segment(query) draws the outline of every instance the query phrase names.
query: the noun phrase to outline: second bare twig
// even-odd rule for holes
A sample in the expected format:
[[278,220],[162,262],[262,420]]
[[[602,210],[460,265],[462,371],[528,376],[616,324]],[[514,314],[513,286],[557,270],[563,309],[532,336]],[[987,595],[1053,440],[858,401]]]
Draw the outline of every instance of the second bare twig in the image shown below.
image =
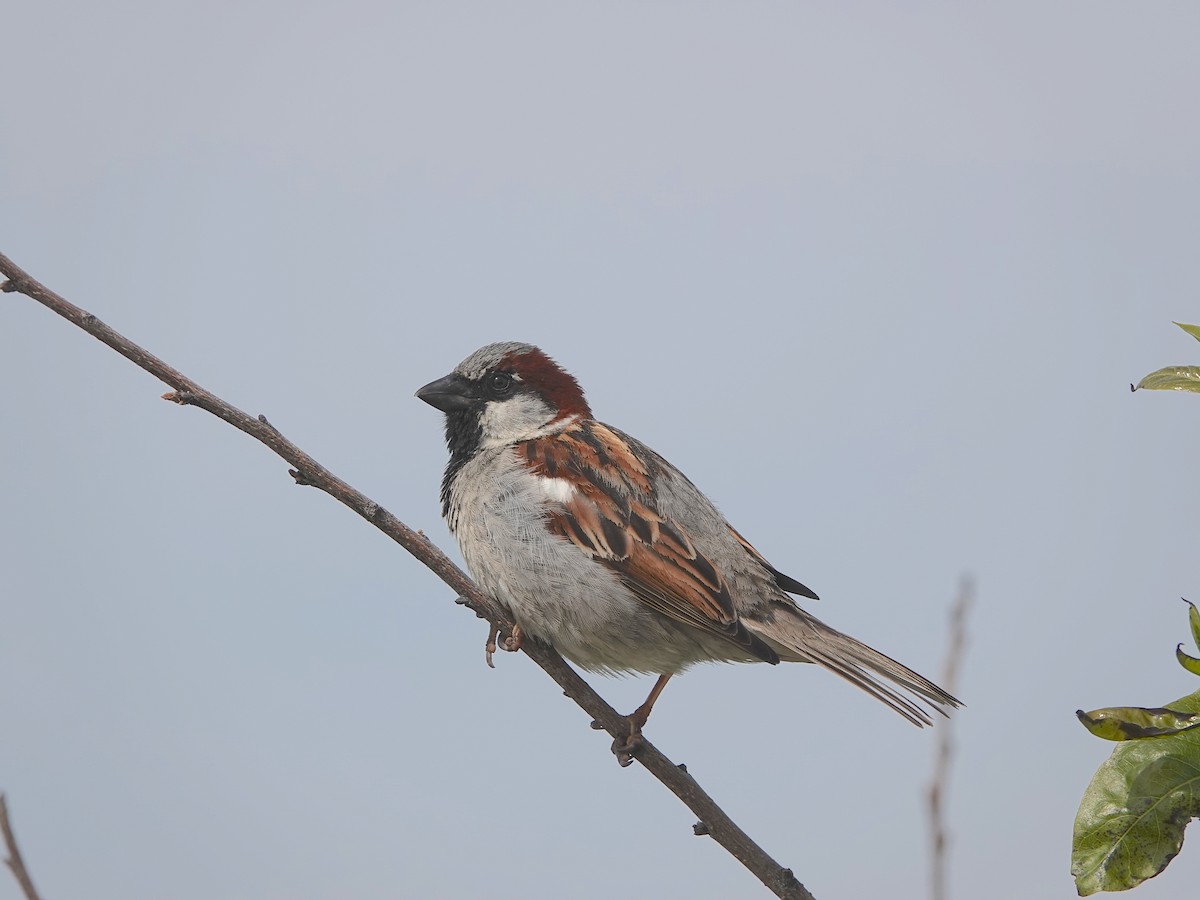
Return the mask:
[[[938,731],[934,773],[927,796],[928,800],[931,837],[931,900],[946,900],[947,850],[949,838],[945,823],[944,800],[948,787],[954,751],[953,734],[949,722]],[[950,614],[949,648],[941,681],[947,691],[954,693],[957,688],[967,641],[966,619],[974,599],[974,583],[969,577],[964,576],[960,583],[958,594]]]
[[12,828],[5,795],[0,792],[0,829],[2,833],[7,855],[5,863],[12,872],[21,889],[26,900],[40,900],[16,842],[15,835]]

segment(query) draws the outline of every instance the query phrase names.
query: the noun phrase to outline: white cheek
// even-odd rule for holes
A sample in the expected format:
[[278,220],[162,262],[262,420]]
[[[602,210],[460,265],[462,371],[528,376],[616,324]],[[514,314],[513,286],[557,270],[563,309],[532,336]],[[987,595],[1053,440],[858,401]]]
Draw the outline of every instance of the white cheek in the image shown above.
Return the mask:
[[570,482],[564,479],[541,476],[537,477],[538,487],[545,499],[558,503],[565,504],[573,498],[576,492],[576,488]]
[[482,433],[481,447],[486,448],[496,448],[531,438],[554,417],[553,411],[538,398],[528,395],[519,395],[505,401],[493,401],[486,404],[479,419]]

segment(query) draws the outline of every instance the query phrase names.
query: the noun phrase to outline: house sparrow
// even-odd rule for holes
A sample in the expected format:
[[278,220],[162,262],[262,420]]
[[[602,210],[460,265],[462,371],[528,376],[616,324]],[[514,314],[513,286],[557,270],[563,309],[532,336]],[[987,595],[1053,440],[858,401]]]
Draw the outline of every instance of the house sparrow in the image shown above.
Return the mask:
[[442,512],[476,581],[509,609],[516,624],[510,650],[528,636],[541,639],[584,670],[606,673],[651,673],[660,676],[645,703],[630,715],[630,737],[613,745],[623,765],[628,764],[655,701],[672,675],[700,661],[815,662],[869,693],[918,726],[933,724],[922,703],[942,714],[961,703],[931,681],[868,646],[822,623],[797,605],[789,594],[818,599],[809,588],[774,568],[679,470],[641,442],[595,419],[577,381],[536,346],[507,341],[477,349],[450,374],[422,387],[415,395],[446,414],[445,431],[450,457],[441,486]]

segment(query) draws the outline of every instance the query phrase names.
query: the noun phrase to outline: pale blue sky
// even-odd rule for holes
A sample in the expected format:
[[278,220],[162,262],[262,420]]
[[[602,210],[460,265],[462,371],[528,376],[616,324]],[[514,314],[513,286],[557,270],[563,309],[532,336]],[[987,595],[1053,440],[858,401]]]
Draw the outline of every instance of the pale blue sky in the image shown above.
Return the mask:
[[[270,420],[319,460],[458,556],[439,518],[441,417],[411,395],[484,342],[535,341],[580,378],[599,417],[637,435],[686,471],[777,566],[817,590],[817,615],[933,676],[943,665],[947,611],[961,572],[978,579],[950,802],[954,896],[979,900],[1071,898],[1070,827],[1082,789],[1109,748],[1076,724],[1076,707],[1164,703],[1195,687],[1171,656],[1188,631],[1181,596],[1200,593],[1194,452],[1200,440],[1200,397],[1128,392],[1127,383],[1162,365],[1200,360],[1200,346],[1169,323],[1200,320],[1199,9],[1183,4],[697,4],[249,3],[44,2],[6,10],[0,155],[0,249],[42,280],[227,399]],[[7,427],[0,432],[0,772],[29,862],[46,897],[274,898],[759,896],[757,882],[712,843],[692,836],[689,812],[636,766],[621,771],[583,715],[524,657],[483,665],[484,630],[422,566],[321,493],[294,487],[277,458],[206,414],[165,404],[153,379],[26,298],[0,301],[0,379]],[[936,740],[820,670],[705,666],[672,683],[646,732],[821,899],[928,895],[924,793]],[[1200,854],[1188,846],[1141,900],[1192,896]],[[591,679],[621,709],[637,705],[648,681]],[[0,876],[0,900],[19,894]]]

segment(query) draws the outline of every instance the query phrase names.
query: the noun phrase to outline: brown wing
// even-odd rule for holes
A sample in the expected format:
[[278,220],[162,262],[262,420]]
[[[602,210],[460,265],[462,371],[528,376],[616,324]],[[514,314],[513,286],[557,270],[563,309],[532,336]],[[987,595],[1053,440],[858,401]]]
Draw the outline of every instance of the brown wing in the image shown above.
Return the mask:
[[709,559],[698,551],[683,526],[656,511],[648,465],[624,439],[603,424],[589,421],[553,436],[526,442],[522,447],[527,462],[538,475],[566,480],[575,488],[572,496],[548,516],[548,526],[594,559],[611,568],[640,600],[664,616],[726,639],[766,662],[778,663],[778,655],[739,621],[725,579]]
[[806,597],[815,600],[820,599],[813,591],[801,583],[776,569],[732,526],[727,526],[734,537],[751,556],[770,573],[777,586],[786,592]]

